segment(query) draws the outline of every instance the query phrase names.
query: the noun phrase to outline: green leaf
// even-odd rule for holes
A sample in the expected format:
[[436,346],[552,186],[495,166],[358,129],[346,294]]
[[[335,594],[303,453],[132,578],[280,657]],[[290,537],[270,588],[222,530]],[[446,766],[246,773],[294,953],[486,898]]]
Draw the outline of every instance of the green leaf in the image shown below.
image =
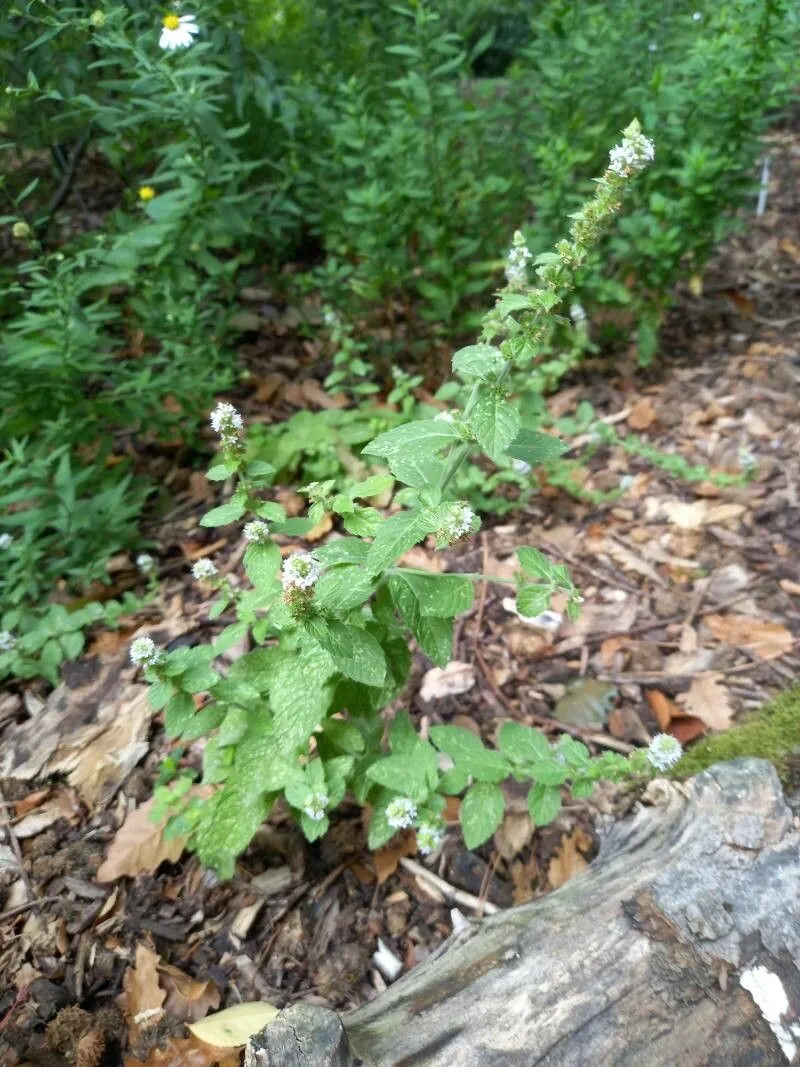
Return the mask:
[[348,489],[347,494],[352,499],[368,499],[381,494],[392,488],[394,484],[394,479],[388,475],[374,475]]
[[325,624],[321,619],[311,619],[307,624],[307,628],[329,654],[340,671],[348,677],[369,686],[381,686],[387,678],[387,665],[384,653],[376,639],[363,628],[332,620]]
[[85,642],[84,636],[80,631],[63,634],[59,640],[65,658],[71,660],[77,658],[83,649]]
[[533,763],[527,769],[534,780],[544,785],[555,786],[563,784],[569,776],[568,767],[551,753],[548,759]]
[[228,709],[217,736],[218,743],[222,746],[234,745],[241,741],[247,732],[249,724],[248,712],[243,707],[235,706]]
[[520,427],[520,416],[517,408],[510,404],[491,389],[487,388],[481,390],[478,400],[469,419],[469,425],[475,434],[478,442],[490,458],[498,461],[518,435]]
[[173,686],[167,682],[157,682],[150,686],[148,693],[148,699],[150,704],[154,711],[162,709],[168,702],[173,691]]
[[303,811],[300,817],[301,828],[306,839],[310,842],[312,842],[323,836],[329,828],[330,823],[328,817],[326,816],[319,820],[312,819]]
[[202,864],[218,871],[221,876],[229,878],[234,875],[235,859],[246,847],[268,814],[273,801],[257,791],[252,793],[233,775],[217,793],[206,801],[201,810],[201,816],[194,834],[193,843]]
[[181,736],[189,724],[193,720],[197,710],[192,696],[185,692],[177,692],[167,703],[165,713],[165,733],[168,738],[175,738]]
[[559,457],[564,451],[566,447],[564,443],[554,436],[538,431],[527,429],[522,429],[506,449],[508,455],[513,458],[522,460],[533,466],[541,465]]
[[430,737],[436,747],[450,756],[457,766],[479,781],[498,782],[506,778],[510,773],[510,767],[506,759],[498,752],[485,748],[481,740],[470,731],[461,727],[448,725],[430,727]]
[[484,843],[498,828],[502,820],[505,808],[505,799],[502,789],[497,785],[481,782],[470,788],[464,796],[460,809],[460,820],[465,843],[468,849],[473,849]]
[[410,755],[419,741],[419,735],[412,723],[408,711],[402,710],[395,714],[391,722],[389,730],[389,743],[393,755]]
[[238,622],[224,627],[213,641],[214,656],[219,655],[228,650],[247,634],[249,628],[247,622]]
[[538,550],[527,546],[518,548],[516,552],[521,567],[526,576],[548,580],[553,579],[553,568],[549,560]]
[[521,615],[531,618],[537,617],[549,608],[552,590],[548,587],[533,585],[524,585],[517,591],[516,606]]
[[422,651],[439,667],[445,667],[452,657],[452,645],[453,623],[451,618],[423,618],[415,591],[405,579],[405,575],[390,575],[388,586],[394,605],[416,639]]
[[259,589],[271,586],[277,581],[281,563],[281,554],[277,545],[273,541],[265,543],[252,543],[248,545],[244,555],[244,569],[253,586]]
[[315,549],[315,554],[326,567],[332,567],[340,564],[363,563],[370,547],[354,537],[349,537],[331,541]]
[[384,520],[382,515],[375,508],[356,505],[353,512],[343,518],[343,526],[349,533],[359,537],[374,537]]
[[483,344],[476,344],[459,350],[454,354],[452,362],[453,371],[464,377],[475,377],[485,381],[502,370],[506,363],[501,351],[494,346]]
[[550,745],[544,734],[527,726],[514,722],[507,722],[502,725],[498,734],[498,744],[502,753],[510,759],[517,763],[525,763],[540,760],[546,760],[552,756]]
[[204,515],[200,521],[200,525],[204,527],[216,527],[230,524],[241,518],[244,514],[246,509],[244,503],[240,500],[232,500],[227,503],[213,509]]
[[268,522],[279,523],[286,521],[286,514],[284,509],[280,504],[270,501],[262,501],[255,507],[254,512],[258,517]]
[[223,462],[214,465],[208,471],[206,477],[211,481],[221,481],[233,475],[237,469],[236,463],[227,463]]
[[378,580],[376,576],[361,566],[349,566],[345,565],[333,568],[325,572],[319,580],[315,588],[315,604],[323,611],[344,614],[365,603],[373,593]]
[[391,580],[396,583],[405,582],[414,594],[418,604],[420,615],[424,617],[453,618],[470,609],[474,598],[474,588],[471,580],[454,575],[423,575],[401,569],[397,575],[392,575]]
[[213,687],[220,677],[210,666],[204,665],[192,667],[182,674],[180,682],[181,689],[189,693],[198,693],[208,691]]
[[417,450],[428,452],[434,452],[460,438],[460,434],[455,424],[442,420],[428,419],[407,423],[380,435],[363,448],[363,454],[372,455],[388,458],[401,453]]
[[537,782],[529,791],[527,801],[530,814],[535,826],[546,826],[555,819],[561,807],[561,793],[560,788]]
[[410,797],[416,801],[422,801],[429,791],[426,776],[423,768],[407,755],[392,755],[377,761],[367,768],[366,773],[369,778],[376,783],[396,792]]
[[269,676],[269,696],[274,718],[274,745],[281,752],[292,754],[305,747],[313,731],[325,718],[330,708],[333,688],[329,683],[335,674],[335,668],[330,656],[314,642],[306,640],[296,652],[280,651],[272,661]]
[[386,519],[378,531],[367,555],[367,565],[373,574],[382,573],[400,556],[430,533],[434,532],[438,524],[434,520],[429,509],[419,508],[400,512]]

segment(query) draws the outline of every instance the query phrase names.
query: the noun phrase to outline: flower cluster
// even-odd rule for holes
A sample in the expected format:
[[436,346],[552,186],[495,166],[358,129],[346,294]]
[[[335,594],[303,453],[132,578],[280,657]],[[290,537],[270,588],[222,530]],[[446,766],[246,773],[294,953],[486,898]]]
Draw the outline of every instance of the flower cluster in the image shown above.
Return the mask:
[[141,553],[136,556],[135,563],[137,568],[144,574],[149,574],[155,569],[155,561],[151,555],[147,553]]
[[451,545],[463,538],[471,532],[475,517],[474,511],[465,503],[459,502],[452,505],[447,516],[437,532],[437,536],[440,542]]
[[158,44],[163,50],[172,51],[191,46],[195,35],[199,34],[199,28],[193,15],[178,16],[177,14],[172,13],[165,16],[162,21],[162,29]]
[[269,540],[269,528],[266,522],[259,520],[255,520],[246,524],[243,531],[245,539],[250,543],[261,544],[266,544]]
[[9,652],[13,650],[16,644],[16,639],[13,633],[7,630],[2,630],[0,633],[0,652]]
[[417,810],[416,806],[412,800],[406,797],[396,797],[386,806],[386,816],[388,825],[394,829],[404,829],[413,825],[417,815]]
[[650,743],[646,755],[650,764],[658,770],[665,771],[672,767],[682,758],[682,747],[679,741],[670,735],[661,733],[655,736]]
[[219,573],[216,566],[211,559],[203,558],[195,562],[192,568],[192,575],[195,580],[201,582],[205,582],[214,578]]
[[529,283],[527,268],[528,262],[533,258],[532,253],[526,244],[524,236],[520,231],[515,231],[512,246],[507,255],[505,270],[505,275],[509,288],[517,290],[525,289]]
[[240,413],[232,404],[225,402],[219,402],[210,417],[211,426],[220,436],[223,446],[228,447],[234,447],[240,444],[244,426],[244,422]]
[[421,821],[416,831],[416,838],[419,851],[423,854],[428,854],[435,851],[442,842],[444,835],[444,827],[439,823],[425,820]]
[[647,166],[654,159],[655,149],[654,143],[641,132],[638,122],[634,121],[624,132],[623,139],[620,144],[611,149],[609,156],[609,170],[621,177],[628,177]]
[[310,793],[307,798],[302,810],[305,815],[310,819],[314,821],[320,821],[325,818],[326,811],[329,801],[329,797],[324,793],[320,792]]
[[157,647],[152,639],[148,637],[140,637],[133,641],[130,648],[130,658],[133,663],[146,669],[157,665],[161,660],[163,655]]
[[31,237],[32,232],[27,222],[23,221],[18,221],[13,224],[12,229],[12,236],[16,239],[21,240],[25,240]]
[[4,534],[0,534],[0,550],[4,550],[8,549],[13,542],[13,538],[11,534],[7,533],[2,533]]
[[321,569],[319,561],[313,554],[301,551],[292,554],[283,562],[281,580],[284,590],[289,591],[297,589],[304,590],[311,589],[321,577]]

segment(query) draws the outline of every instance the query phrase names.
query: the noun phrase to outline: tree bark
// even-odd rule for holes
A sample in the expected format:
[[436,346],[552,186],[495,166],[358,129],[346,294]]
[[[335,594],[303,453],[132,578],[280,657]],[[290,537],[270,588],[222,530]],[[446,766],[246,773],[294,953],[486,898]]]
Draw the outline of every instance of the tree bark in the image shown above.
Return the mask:
[[355,1062],[390,1067],[673,1067],[751,1067],[792,1063],[800,1043],[800,839],[773,767],[766,761],[747,759],[714,766],[684,786],[654,783],[661,802],[612,827],[590,869],[545,898],[475,923],[376,999],[343,1019]]

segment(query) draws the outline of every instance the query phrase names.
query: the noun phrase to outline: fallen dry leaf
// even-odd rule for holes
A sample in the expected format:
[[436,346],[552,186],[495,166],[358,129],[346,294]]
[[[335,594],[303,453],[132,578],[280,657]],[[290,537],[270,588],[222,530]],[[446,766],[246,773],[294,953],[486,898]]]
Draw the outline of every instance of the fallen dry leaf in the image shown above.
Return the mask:
[[181,837],[165,840],[164,833],[167,820],[153,822],[149,817],[154,803],[151,798],[128,815],[116,834],[109,848],[106,858],[98,870],[96,877],[98,882],[109,882],[125,875],[134,876],[142,872],[153,873],[163,861],[177,862],[184,850],[186,839]]
[[475,684],[475,669],[472,664],[452,661],[444,668],[433,668],[424,675],[420,690],[420,698],[426,702],[460,694],[469,691]]
[[700,499],[690,503],[679,501],[668,501],[660,502],[660,512],[673,524],[682,529],[696,529],[707,525],[718,524],[742,517],[747,510],[746,505],[733,503],[723,503],[715,504],[706,499]]
[[118,998],[118,1003],[127,1020],[133,1041],[137,1040],[142,1032],[157,1024],[164,1016],[163,1006],[167,993],[159,986],[158,969],[160,958],[156,952],[146,944],[140,942],[136,948],[134,965],[126,970],[122,980],[123,992]]
[[785,592],[791,595],[800,596],[800,584],[789,579],[781,579],[779,582],[780,588]]
[[503,859],[507,862],[511,861],[516,856],[528,845],[532,838],[534,830],[532,822],[528,814],[523,812],[506,812],[502,823],[494,836],[494,843]]
[[793,651],[793,638],[787,628],[780,624],[744,615],[728,614],[711,614],[703,617],[703,621],[718,640],[738,648],[750,650],[761,659],[774,659]]
[[556,849],[548,867],[548,879],[552,887],[556,889],[565,884],[568,880],[587,869],[588,863],[581,853],[588,851],[592,843],[591,839],[584,830],[578,827],[571,834],[562,836],[561,843]]
[[126,1057],[123,1067],[239,1067],[241,1059],[240,1048],[225,1048],[209,1045],[193,1035],[188,1038],[179,1038],[169,1037],[150,1052],[146,1060],[141,1060],[134,1057]]
[[701,719],[688,715],[683,717],[677,718],[672,721],[668,732],[674,737],[683,745],[685,745],[707,732],[707,728]]
[[175,967],[161,962],[158,967],[160,984],[167,994],[164,1009],[169,1016],[184,1022],[194,1022],[202,1018],[210,1011],[218,1009],[220,1001],[220,991],[212,980],[197,980]]
[[650,398],[645,397],[636,402],[631,408],[627,420],[629,425],[632,429],[639,430],[647,430],[657,418],[657,413]]
[[677,698],[686,713],[699,719],[712,730],[721,731],[727,729],[730,725],[733,713],[727,689],[721,683],[722,675],[713,671],[693,678],[689,690]]
[[413,832],[407,832],[395,837],[389,844],[373,853],[371,859],[378,885],[382,885],[389,877],[395,873],[401,858],[415,855],[417,851],[416,839]]
[[674,702],[662,692],[659,690],[646,690],[644,694],[658,724],[661,730],[665,731],[674,717],[680,713]]

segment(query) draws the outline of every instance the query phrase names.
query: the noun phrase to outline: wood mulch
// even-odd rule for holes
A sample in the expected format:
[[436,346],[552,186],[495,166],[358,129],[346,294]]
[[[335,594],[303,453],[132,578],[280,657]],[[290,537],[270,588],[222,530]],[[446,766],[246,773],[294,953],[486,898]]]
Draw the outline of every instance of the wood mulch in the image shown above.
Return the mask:
[[[416,855],[413,835],[399,838],[375,857],[367,854],[362,812],[344,804],[324,841],[309,847],[281,809],[272,815],[241,859],[234,880],[221,883],[187,854],[175,854],[155,829],[139,845],[143,874],[98,879],[127,816],[150,798],[164,758],[198,766],[202,744],[176,750],[149,709],[125,654],[130,635],[144,624],[167,643],[193,643],[209,633],[204,602],[187,578],[188,562],[211,552],[234,568],[243,549],[196,525],[214,488],[169,457],[162,461],[175,506],[155,533],[163,588],[150,609],[116,633],[97,633],[85,659],[68,667],[59,691],[11,691],[0,698],[0,1055],[1,1064],[203,1064],[239,1062],[183,1041],[184,1023],[240,1002],[269,1001],[280,1007],[302,997],[344,1011],[364,1002],[430,954],[462,923],[550,891],[581,872],[597,850],[597,814],[615,818],[637,800],[624,790],[602,789],[589,801],[571,801],[551,826],[534,832],[526,813],[524,791],[509,786],[506,821],[490,843],[473,854],[462,845],[453,803],[445,844],[431,863]],[[726,726],[800,678],[800,214],[797,201],[800,139],[788,130],[771,134],[772,185],[766,211],[722,247],[704,276],[702,293],[681,289],[664,331],[663,354],[655,367],[641,372],[623,361],[611,376],[588,369],[550,400],[552,412],[564,416],[588,399],[619,431],[720,473],[755,469],[752,481],[727,488],[686,481],[615,445],[597,450],[585,474],[584,491],[624,489],[619,497],[595,506],[545,484],[511,520],[490,521],[475,541],[447,554],[415,549],[414,565],[509,575],[517,545],[532,544],[567,564],[585,599],[580,620],[523,620],[514,613],[508,587],[487,581],[457,628],[453,669],[436,677],[419,655],[404,701],[423,730],[440,721],[461,724],[490,740],[508,718],[584,738],[594,750],[628,751],[664,729],[686,741]],[[313,387],[300,399],[287,382],[319,354],[283,323],[284,362],[255,377],[250,403],[271,404],[276,415],[316,403]],[[140,582],[127,558],[116,561],[118,588]]]

